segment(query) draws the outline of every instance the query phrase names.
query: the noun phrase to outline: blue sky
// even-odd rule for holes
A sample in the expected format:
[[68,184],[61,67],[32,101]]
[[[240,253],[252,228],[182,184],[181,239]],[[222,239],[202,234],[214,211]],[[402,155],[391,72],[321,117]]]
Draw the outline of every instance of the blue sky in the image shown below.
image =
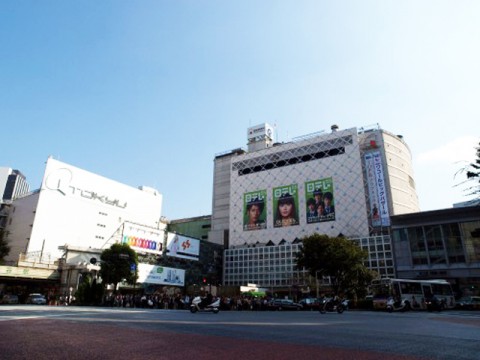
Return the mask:
[[278,141],[288,141],[295,137],[327,129],[334,123],[343,129],[379,124],[381,128],[403,136],[412,151],[417,190],[422,210],[440,209],[470,199],[457,185],[463,179],[454,173],[473,160],[480,136],[480,1],[304,1],[249,1],[171,0],[110,1],[20,0],[0,2],[0,120],[3,147],[0,153],[0,165],[21,170],[33,188],[39,188],[48,156],[132,186],[146,185],[154,187],[164,194],[164,215],[171,219],[211,214],[214,154],[247,145],[247,127],[266,122],[276,125]]

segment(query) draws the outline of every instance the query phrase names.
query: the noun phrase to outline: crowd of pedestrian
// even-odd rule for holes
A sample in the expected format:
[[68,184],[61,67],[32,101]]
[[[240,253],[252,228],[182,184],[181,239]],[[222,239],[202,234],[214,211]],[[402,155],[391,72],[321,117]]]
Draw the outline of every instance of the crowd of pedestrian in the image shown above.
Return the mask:
[[[163,309],[188,309],[193,299],[191,296],[178,294],[174,295],[160,294],[145,295],[145,294],[119,294],[115,295],[109,295],[105,296],[104,301],[105,306],[127,308],[140,308]],[[220,310],[245,311],[250,310],[257,311],[268,310],[269,297],[253,297],[240,295],[231,297],[223,296],[220,297]]]
[[226,310],[241,311],[245,311],[249,310],[258,311],[268,310],[268,304],[271,299],[268,297],[254,297],[239,295],[241,296],[227,297],[222,298],[221,303],[221,309]]
[[104,297],[104,304],[107,306],[129,308],[141,308],[164,309],[184,309],[190,304],[190,300],[188,296],[181,296],[181,294],[174,295],[160,294],[144,295],[146,294],[119,294],[115,295],[111,294]]

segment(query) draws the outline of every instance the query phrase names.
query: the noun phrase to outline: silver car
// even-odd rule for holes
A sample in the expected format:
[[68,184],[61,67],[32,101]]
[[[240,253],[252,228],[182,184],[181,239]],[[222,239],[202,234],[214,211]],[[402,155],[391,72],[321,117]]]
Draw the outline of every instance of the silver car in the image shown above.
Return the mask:
[[26,304],[32,304],[41,305],[45,305],[47,302],[45,296],[41,294],[37,293],[31,293],[33,294],[29,294],[26,301]]

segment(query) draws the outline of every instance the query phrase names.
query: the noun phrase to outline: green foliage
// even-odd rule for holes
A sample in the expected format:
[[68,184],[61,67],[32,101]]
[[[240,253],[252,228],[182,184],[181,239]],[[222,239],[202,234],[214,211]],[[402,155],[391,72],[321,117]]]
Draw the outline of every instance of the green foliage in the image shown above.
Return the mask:
[[314,234],[303,239],[303,246],[297,256],[297,267],[307,269],[313,277],[329,276],[332,282],[332,289],[335,294],[343,293],[352,296],[362,297],[365,293],[367,288],[375,274],[363,265],[368,256],[367,252],[363,250],[354,242],[342,237],[330,237],[326,235]]
[[113,284],[115,289],[117,288],[117,284],[125,280],[128,284],[135,284],[138,278],[137,271],[132,271],[133,264],[136,270],[138,266],[138,258],[136,252],[130,248],[129,244],[117,244],[112,245],[110,248],[103,251],[100,258],[101,259],[100,270],[99,274],[104,284]]
[[3,263],[4,258],[10,253],[10,247],[7,240],[8,232],[2,229],[0,229],[0,264]]
[[79,285],[77,290],[75,294],[76,298],[76,302],[81,305],[98,305],[102,303],[104,288],[101,284],[97,283],[96,279],[90,274],[83,274],[82,281]]
[[472,183],[474,184],[465,189],[467,196],[480,194],[480,142],[479,146],[475,148],[476,150],[476,160],[472,163],[469,164],[459,171],[456,175],[459,173],[465,173],[466,179],[456,186],[468,183]]

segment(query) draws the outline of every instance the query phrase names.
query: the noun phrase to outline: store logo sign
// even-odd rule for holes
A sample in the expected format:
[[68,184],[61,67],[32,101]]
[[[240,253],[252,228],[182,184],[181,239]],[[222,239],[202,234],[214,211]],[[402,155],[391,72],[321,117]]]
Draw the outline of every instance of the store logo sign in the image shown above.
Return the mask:
[[68,193],[69,194],[80,196],[80,197],[100,202],[109,205],[121,208],[126,208],[127,202],[122,203],[120,200],[108,197],[107,195],[100,194],[96,192],[84,189],[70,185],[73,176],[71,170],[65,168],[61,168],[54,171],[48,175],[45,181],[46,187],[51,190],[57,191],[66,197]]

